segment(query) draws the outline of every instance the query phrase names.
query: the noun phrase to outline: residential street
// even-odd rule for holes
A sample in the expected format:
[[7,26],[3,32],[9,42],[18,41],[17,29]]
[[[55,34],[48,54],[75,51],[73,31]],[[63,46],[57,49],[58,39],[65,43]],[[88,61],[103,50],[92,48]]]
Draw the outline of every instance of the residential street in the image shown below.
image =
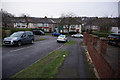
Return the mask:
[[2,66],[3,74],[2,72],[3,78],[7,78],[13,75],[17,72],[18,72],[23,69],[32,64],[38,60],[42,58],[47,55],[47,54],[51,52],[59,47],[65,43],[57,43],[56,41],[57,37],[47,36],[42,36],[43,39],[43,37],[48,39],[45,40],[36,42],[34,44],[30,44],[24,45],[20,47],[16,47],[12,46],[8,47],[3,47],[2,50]]
[[[34,44],[30,44],[24,45],[20,47],[16,47],[12,46],[13,47],[8,46],[10,47],[5,47],[5,46],[2,48],[3,52],[2,51],[3,55],[2,54],[3,62],[3,78],[8,78],[18,72],[42,58],[46,55],[54,50],[59,48],[59,50],[65,50],[69,51],[70,54],[68,56],[65,60],[63,64],[59,69],[59,71],[57,75],[55,76],[58,78],[87,78],[87,69],[85,65],[85,61],[86,59],[84,54],[82,53],[84,53],[84,49],[80,46],[81,42],[84,39],[80,38],[68,38],[71,40],[75,40],[76,42],[76,44],[70,46],[66,45],[63,44],[65,43],[57,43],[56,41],[57,37],[49,36],[40,36],[43,38],[47,38],[46,40],[35,42]],[[39,36],[34,37],[37,38],[39,38]],[[63,46],[60,48],[58,47]]]

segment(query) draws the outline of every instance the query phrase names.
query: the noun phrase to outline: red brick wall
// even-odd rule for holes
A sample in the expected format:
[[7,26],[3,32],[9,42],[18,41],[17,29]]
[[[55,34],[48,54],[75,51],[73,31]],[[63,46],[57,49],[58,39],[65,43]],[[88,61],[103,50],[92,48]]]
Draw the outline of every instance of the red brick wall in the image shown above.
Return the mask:
[[[109,64],[102,55],[103,54],[105,54],[107,49],[107,40],[105,39],[101,39],[103,38],[99,39],[99,43],[97,43],[98,38],[97,37],[87,33],[84,33],[84,40],[83,38],[84,45],[85,45],[89,46],[87,48],[89,53],[94,65],[95,65],[95,67],[98,73],[100,78],[113,78],[114,76],[114,71]],[[97,50],[96,46],[99,45]]]

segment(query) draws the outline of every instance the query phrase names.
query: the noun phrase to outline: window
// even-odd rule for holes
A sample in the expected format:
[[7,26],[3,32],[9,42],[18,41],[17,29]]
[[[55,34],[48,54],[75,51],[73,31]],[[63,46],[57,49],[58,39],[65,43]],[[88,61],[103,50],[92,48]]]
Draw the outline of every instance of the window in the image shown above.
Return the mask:
[[26,24],[22,23],[21,22],[22,26],[26,26],[24,25]]
[[48,27],[48,24],[46,23],[45,22],[44,27]]
[[75,25],[71,25],[71,28],[75,28]]
[[44,29],[45,32],[49,32],[49,29]]
[[66,25],[62,28],[68,28],[68,25]]
[[38,27],[43,27],[43,24],[42,23],[38,23]]
[[24,32],[23,37],[26,37],[26,33],[25,34]]
[[20,26],[20,23],[17,23],[17,26]]
[[37,26],[37,24],[35,23],[32,25]]
[[68,33],[68,30],[64,30],[64,33]]

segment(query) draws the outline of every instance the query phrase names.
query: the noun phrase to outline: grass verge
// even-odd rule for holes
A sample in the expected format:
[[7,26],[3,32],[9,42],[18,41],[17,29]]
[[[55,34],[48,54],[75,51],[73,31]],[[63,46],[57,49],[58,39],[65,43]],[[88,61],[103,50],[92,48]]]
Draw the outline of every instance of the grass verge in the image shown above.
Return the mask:
[[72,45],[76,43],[76,41],[71,40],[66,43],[64,44],[67,45]]
[[42,39],[36,39],[33,41],[38,41],[47,40],[44,38],[40,38]]
[[10,78],[53,78],[58,71],[58,69],[63,62],[65,58],[63,55],[66,55],[67,57],[68,53],[67,51],[61,51],[58,50],[54,51],[50,53],[42,59],[31,65],[19,72]]

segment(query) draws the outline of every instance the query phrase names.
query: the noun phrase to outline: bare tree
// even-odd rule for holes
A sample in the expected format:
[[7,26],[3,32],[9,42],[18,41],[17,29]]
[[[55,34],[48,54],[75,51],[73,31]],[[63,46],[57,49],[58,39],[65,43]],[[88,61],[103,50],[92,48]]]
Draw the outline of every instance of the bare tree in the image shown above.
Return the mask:
[[2,16],[2,26],[7,27],[13,27],[13,22],[12,21],[14,17],[14,15],[11,15],[13,14],[6,12],[8,11],[4,11],[2,8],[0,11],[0,13]]
[[65,13],[61,14],[60,21],[59,25],[61,26],[66,25],[68,25],[68,32],[69,34],[69,29],[70,25],[74,24],[76,20],[75,21],[76,17],[75,19],[75,14],[72,13],[64,14]]
[[23,17],[26,23],[28,29],[29,22],[29,19],[27,19],[31,16],[28,14],[23,14],[19,17]]
[[112,27],[117,25],[117,23],[116,19],[112,18],[99,18],[95,20],[94,24],[100,27],[100,30],[105,31],[109,31],[111,28]]

